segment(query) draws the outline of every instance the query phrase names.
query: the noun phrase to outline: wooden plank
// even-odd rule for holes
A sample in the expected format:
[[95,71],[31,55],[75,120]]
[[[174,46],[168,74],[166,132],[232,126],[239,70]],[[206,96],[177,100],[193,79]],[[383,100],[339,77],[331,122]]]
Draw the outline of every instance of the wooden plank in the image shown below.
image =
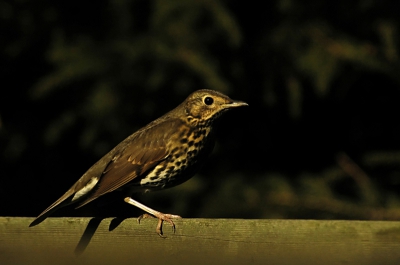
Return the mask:
[[[310,220],[253,220],[231,219],[188,219],[176,220],[176,234],[172,233],[169,225],[164,223],[165,240],[155,234],[156,219],[144,219],[139,226],[135,219],[127,219],[118,224],[115,219],[107,218],[96,224],[97,219],[83,218],[49,218],[40,225],[31,228],[27,227],[33,218],[0,217],[0,264],[152,264],[356,264],[400,264],[400,221],[332,221]],[[84,238],[92,238],[81,245],[81,251],[87,246],[81,255],[75,256],[74,251],[90,221],[90,227]],[[110,225],[117,227],[109,232]]]

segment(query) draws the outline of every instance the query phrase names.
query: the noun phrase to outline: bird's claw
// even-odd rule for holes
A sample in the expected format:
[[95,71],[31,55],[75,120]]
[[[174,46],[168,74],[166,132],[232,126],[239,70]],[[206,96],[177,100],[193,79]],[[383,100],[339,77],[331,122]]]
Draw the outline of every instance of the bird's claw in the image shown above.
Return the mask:
[[137,220],[139,224],[142,219],[149,218],[158,218],[158,220],[159,220],[156,228],[156,232],[160,237],[165,238],[167,238],[163,235],[162,226],[164,221],[166,221],[171,224],[173,233],[175,233],[175,225],[172,219],[178,219],[182,218],[182,217],[178,215],[166,214],[160,213],[156,215],[158,216],[154,216],[146,213],[140,216],[139,216]]

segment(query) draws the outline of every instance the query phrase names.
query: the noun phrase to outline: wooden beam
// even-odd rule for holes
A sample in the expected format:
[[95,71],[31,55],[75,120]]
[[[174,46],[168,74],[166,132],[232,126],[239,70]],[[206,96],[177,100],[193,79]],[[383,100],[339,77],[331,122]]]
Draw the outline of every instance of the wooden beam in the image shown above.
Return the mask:
[[[175,235],[168,223],[164,223],[164,233],[167,238],[160,238],[155,232],[157,219],[145,219],[139,224],[131,218],[122,221],[110,218],[101,220],[86,218],[49,218],[36,227],[27,227],[33,218],[0,217],[0,264],[130,264],[291,264],[400,264],[400,221],[332,221],[310,220],[256,220],[234,219],[188,219],[176,220],[176,230]],[[80,241],[77,252],[81,254],[76,256],[74,251]]]

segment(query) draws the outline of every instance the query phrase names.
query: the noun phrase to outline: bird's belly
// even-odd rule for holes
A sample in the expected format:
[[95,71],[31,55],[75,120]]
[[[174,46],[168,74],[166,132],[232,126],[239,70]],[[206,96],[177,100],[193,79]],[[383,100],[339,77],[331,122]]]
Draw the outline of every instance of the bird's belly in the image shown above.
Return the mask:
[[182,161],[170,161],[166,160],[158,165],[151,171],[140,181],[140,185],[145,188],[150,190],[154,190],[167,188],[175,186],[184,182],[193,176],[196,170],[195,170],[197,162],[197,160],[189,161],[184,164],[181,162],[186,160],[182,158]]
[[193,141],[189,141],[187,145],[182,145],[168,156],[165,160],[160,163],[143,178],[141,179],[140,184],[143,187],[150,190],[154,190],[173,187],[186,181],[193,176],[208,154],[211,150],[208,148],[204,148],[206,145],[206,137],[200,137]]

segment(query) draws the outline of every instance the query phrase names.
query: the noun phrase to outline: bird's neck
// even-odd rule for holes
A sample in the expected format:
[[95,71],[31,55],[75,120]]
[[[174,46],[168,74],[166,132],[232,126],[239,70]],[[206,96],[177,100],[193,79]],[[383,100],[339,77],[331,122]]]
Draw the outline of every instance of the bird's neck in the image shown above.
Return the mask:
[[214,119],[208,119],[206,120],[191,116],[187,116],[185,121],[190,127],[194,128],[203,129],[208,127],[212,128],[211,127],[213,120]]

